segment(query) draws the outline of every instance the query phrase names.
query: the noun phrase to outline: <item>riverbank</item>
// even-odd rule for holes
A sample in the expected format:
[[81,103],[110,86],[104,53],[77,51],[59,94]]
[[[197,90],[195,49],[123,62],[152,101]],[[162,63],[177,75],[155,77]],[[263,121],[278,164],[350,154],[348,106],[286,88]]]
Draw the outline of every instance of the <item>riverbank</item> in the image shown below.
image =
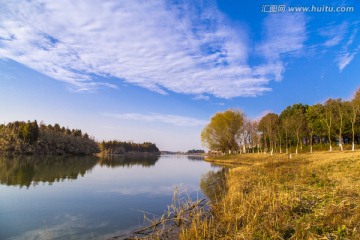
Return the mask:
[[226,193],[220,198],[215,199],[210,203],[211,209],[206,219],[194,218],[188,226],[180,231],[179,239],[310,239],[360,239],[360,152],[345,151],[347,152],[318,152],[311,154],[302,154],[296,155],[291,159],[285,154],[277,154],[273,156],[261,154],[246,154],[213,158],[209,158],[206,160],[213,163],[237,166],[230,169],[226,176]]

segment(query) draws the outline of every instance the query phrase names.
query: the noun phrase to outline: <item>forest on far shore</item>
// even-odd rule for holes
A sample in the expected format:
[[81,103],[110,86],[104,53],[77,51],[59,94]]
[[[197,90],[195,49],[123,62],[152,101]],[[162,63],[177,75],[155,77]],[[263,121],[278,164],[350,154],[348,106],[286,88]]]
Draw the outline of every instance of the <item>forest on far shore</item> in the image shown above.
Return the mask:
[[94,138],[90,137],[87,133],[83,133],[80,129],[71,129],[62,127],[58,124],[50,125],[52,124],[47,125],[41,122],[40,124],[36,121],[17,121],[0,125],[0,154],[29,154],[52,155],[89,155],[101,152],[104,154],[124,154],[129,152],[132,153],[159,153],[159,150],[155,144],[148,142],[140,143],[113,141],[104,141],[100,143],[96,142]]
[[68,154],[75,155],[87,155],[99,152],[98,145],[93,138],[90,138],[88,134],[83,132],[79,129],[71,129],[62,127],[58,124],[50,125],[52,124],[46,125],[43,123],[38,124],[36,120],[34,121],[17,121],[0,125],[0,153],[15,154],[30,154],[53,155],[64,155]]
[[156,154],[160,154],[159,150],[155,144],[150,142],[139,143],[135,143],[130,141],[126,142],[127,141],[117,141],[113,140],[115,141],[104,141],[99,144],[101,152],[105,154],[124,154],[139,153]]

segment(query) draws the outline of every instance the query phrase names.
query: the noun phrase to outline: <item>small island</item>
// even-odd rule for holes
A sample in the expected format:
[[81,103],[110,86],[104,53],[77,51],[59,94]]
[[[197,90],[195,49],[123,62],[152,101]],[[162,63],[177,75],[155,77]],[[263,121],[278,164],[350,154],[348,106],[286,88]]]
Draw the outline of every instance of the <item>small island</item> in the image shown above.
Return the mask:
[[100,150],[100,155],[116,155],[135,156],[157,155],[161,154],[156,144],[149,142],[139,143],[135,143],[131,141],[125,142],[127,141],[104,141],[99,144]]

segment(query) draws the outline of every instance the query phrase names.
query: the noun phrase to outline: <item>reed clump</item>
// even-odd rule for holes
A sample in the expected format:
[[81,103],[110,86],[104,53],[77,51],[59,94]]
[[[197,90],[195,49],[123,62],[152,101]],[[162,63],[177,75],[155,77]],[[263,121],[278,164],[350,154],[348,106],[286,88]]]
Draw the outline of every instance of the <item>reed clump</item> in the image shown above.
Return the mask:
[[208,214],[210,213],[207,208],[208,207],[207,202],[208,200],[204,198],[195,200],[194,201],[187,190],[184,186],[179,186],[174,189],[174,192],[172,202],[162,216],[158,216],[145,212],[144,213],[145,224],[140,228],[135,230],[128,234],[112,237],[111,239],[131,240],[148,239],[154,239],[158,240],[167,239],[172,240],[178,238],[179,232],[183,229],[191,227],[190,225],[200,224],[203,219],[209,218]]

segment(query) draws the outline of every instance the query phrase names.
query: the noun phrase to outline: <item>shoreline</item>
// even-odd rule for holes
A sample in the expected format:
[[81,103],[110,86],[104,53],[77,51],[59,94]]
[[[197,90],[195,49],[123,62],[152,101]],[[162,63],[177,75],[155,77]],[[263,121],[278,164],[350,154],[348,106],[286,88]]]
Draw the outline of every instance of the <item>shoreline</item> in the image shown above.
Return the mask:
[[145,157],[150,156],[152,157],[154,156],[158,156],[162,155],[160,153],[142,152],[135,152],[119,153],[110,153],[100,152],[95,155],[101,158],[102,157]]
[[[223,196],[207,203],[208,207],[199,214],[193,214],[185,220],[186,224],[177,231],[179,239],[196,239],[200,236],[205,239],[234,239],[238,236],[248,239],[258,238],[263,239],[272,239],[276,238],[289,239],[329,238],[360,239],[359,223],[356,219],[360,220],[360,212],[356,210],[360,204],[360,179],[358,175],[360,168],[360,150],[354,151],[330,152],[324,151],[294,154],[290,160],[288,154],[263,154],[251,153],[220,157],[206,157],[205,161],[227,167],[231,166],[225,175],[225,192]],[[212,182],[214,186],[220,182]]]

